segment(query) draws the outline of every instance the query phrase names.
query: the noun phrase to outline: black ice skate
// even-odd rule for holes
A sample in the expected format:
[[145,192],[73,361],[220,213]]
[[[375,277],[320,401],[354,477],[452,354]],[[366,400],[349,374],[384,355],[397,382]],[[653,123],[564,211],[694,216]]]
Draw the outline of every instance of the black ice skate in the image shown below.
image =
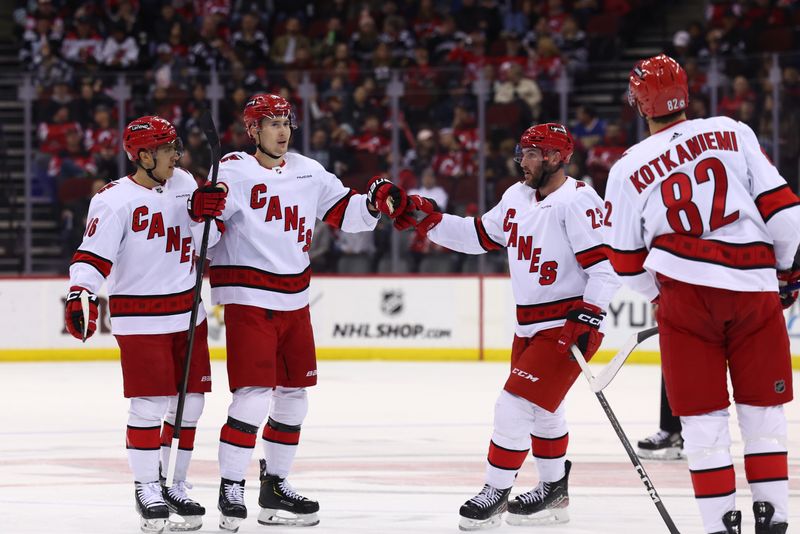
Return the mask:
[[727,530],[721,532],[713,533],[714,534],[742,534],[741,525],[741,511],[730,511],[723,515],[723,523]]
[[164,486],[165,480],[161,480],[164,500],[170,512],[181,517],[183,521],[169,521],[169,530],[178,532],[199,530],[202,526],[202,517],[205,513],[205,508],[189,497],[186,490],[191,489],[191,485],[184,481],[176,481],[173,486],[168,488]]
[[259,505],[261,509],[258,519],[258,523],[264,525],[303,526],[313,526],[319,523],[319,519],[317,515],[319,508],[318,502],[307,498],[297,493],[286,480],[275,475],[269,475],[266,471],[266,463],[264,459],[260,460],[261,473],[260,477],[261,483],[259,498]]
[[668,460],[676,460],[684,458],[683,451],[683,440],[679,432],[672,433],[662,430],[642,440],[638,441],[637,446],[637,455],[643,459]]
[[503,512],[507,509],[510,488],[500,490],[486,484],[478,495],[470,499],[461,506],[460,511],[460,516],[459,529],[463,531],[483,530],[484,529],[494,528],[500,525]]
[[565,523],[569,521],[568,507],[569,503],[568,488],[568,479],[571,467],[571,461],[565,460],[565,474],[563,478],[555,482],[541,482],[532,490],[516,497],[509,502],[506,522],[510,525],[518,526],[529,525],[541,525]]
[[220,529],[237,532],[240,524],[247,516],[247,510],[244,501],[244,490],[245,480],[235,481],[223,478],[222,477],[219,492],[218,508],[220,512],[220,518],[219,525]]
[[137,513],[140,515],[140,527],[143,532],[153,534],[158,534],[163,532],[169,517],[169,510],[163,498],[160,482],[156,481],[144,483],[135,482],[135,500]]
[[753,510],[755,518],[755,534],[784,534],[788,528],[788,523],[784,522],[780,523],[770,523],[774,514],[774,506],[767,502],[759,501],[753,503]]

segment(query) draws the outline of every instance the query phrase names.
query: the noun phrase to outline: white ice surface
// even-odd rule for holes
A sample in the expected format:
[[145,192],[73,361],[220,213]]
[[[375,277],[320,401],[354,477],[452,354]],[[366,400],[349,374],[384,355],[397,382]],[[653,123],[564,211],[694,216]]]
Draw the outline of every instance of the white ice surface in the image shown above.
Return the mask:
[[[317,534],[340,533],[457,533],[458,507],[481,488],[495,399],[508,372],[506,363],[322,362],[320,366],[320,385],[310,391],[310,412],[304,426],[291,483],[301,492],[321,502],[321,524],[307,531]],[[138,520],[133,507],[133,486],[124,450],[127,402],[122,396],[120,365],[115,362],[0,364],[0,534],[37,533],[138,533]],[[667,531],[588,385],[581,376],[567,398],[570,433],[569,457],[574,463],[570,481],[570,524],[541,528],[503,526],[490,532],[516,534],[661,533]],[[202,532],[218,532],[216,502],[218,486],[217,443],[229,400],[224,363],[213,363],[214,386],[198,428],[190,479],[195,485],[192,495],[208,509]],[[628,366],[605,393],[632,442],[657,430],[660,374],[656,366]],[[664,463],[649,461],[644,464],[682,534],[702,533],[685,462]],[[800,525],[800,488],[798,473],[800,410],[794,402],[788,406],[791,490],[790,524]],[[263,527],[257,524],[257,458],[262,448],[258,444],[248,476],[246,498],[250,514],[239,533],[273,532],[279,534],[298,530],[284,527]],[[741,458],[742,445],[732,412],[731,423],[737,472],[739,508],[744,511],[745,532],[753,532],[750,501]],[[526,461],[513,493],[526,491],[537,482],[534,462]]]

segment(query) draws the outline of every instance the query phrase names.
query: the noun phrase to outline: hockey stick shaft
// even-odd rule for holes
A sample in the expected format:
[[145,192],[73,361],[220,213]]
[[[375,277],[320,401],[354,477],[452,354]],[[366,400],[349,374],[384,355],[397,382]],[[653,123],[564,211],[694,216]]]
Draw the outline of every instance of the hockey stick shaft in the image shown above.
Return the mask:
[[[654,504],[671,534],[681,534],[667,511],[659,495],[640,460],[633,449],[624,431],[602,392],[595,392],[596,397],[607,416],[615,432],[620,440],[634,467]],[[588,381],[591,387],[594,378],[582,353],[574,344],[571,351]]]
[[615,356],[611,360],[591,382],[593,392],[597,393],[601,391],[610,384],[635,348],[645,340],[657,334],[659,329],[655,327],[632,334],[626,341]]
[[796,283],[789,284],[780,288],[779,291],[782,294],[784,294],[799,290],[800,290],[800,282],[794,282]]
[[[167,469],[166,486],[171,487],[174,481],[174,476],[182,426],[182,421],[195,336],[196,324],[201,296],[202,284],[210,231],[211,217],[205,217],[200,250],[196,263],[196,279],[193,303],[187,334],[187,345],[182,378],[180,385]],[[201,117],[199,122],[208,142],[212,155],[212,169],[211,184],[215,186],[217,182],[221,153],[220,142],[216,126],[207,110]]]
[[83,323],[82,341],[84,344],[87,338],[89,323],[90,316],[89,301],[89,296],[88,292],[84,288],[81,292],[79,297],[82,309]]

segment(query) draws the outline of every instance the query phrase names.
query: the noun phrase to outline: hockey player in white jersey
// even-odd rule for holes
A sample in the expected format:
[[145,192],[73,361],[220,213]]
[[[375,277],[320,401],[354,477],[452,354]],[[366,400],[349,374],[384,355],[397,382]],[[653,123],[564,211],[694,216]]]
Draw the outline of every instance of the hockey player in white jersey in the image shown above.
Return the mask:
[[[182,378],[195,280],[194,255],[203,231],[203,217],[220,215],[225,203],[225,189],[208,186],[198,189],[193,176],[177,166],[183,148],[174,126],[161,117],[149,116],[133,120],[125,129],[123,144],[129,159],[138,167],[135,173],[107,184],[91,200],[84,237],[70,264],[70,290],[66,300],[65,321],[69,334],[84,341],[96,331],[98,316],[98,291],[107,278],[112,332],[119,344],[125,397],[130,399],[126,441],[129,463],[135,479],[135,502],[143,532],[158,533],[167,527],[173,530],[196,530],[201,527],[204,508],[188,496],[186,478],[198,420],[204,406],[204,393],[211,389],[206,316],[203,307],[199,308],[174,483],[169,489],[159,483],[159,449],[166,469],[177,404],[177,390]],[[219,239],[220,229],[212,224],[210,243]],[[180,515],[183,521],[167,522],[171,512]]]
[[297,493],[287,480],[299,442],[301,426],[308,409],[306,388],[317,383],[316,357],[309,308],[310,263],[308,254],[317,218],[347,233],[374,230],[381,212],[394,216],[401,215],[406,205],[405,193],[385,179],[373,179],[368,195],[357,194],[313,159],[287,152],[296,120],[289,102],[274,94],[256,94],[246,104],[243,115],[248,134],[256,146],[255,155],[235,151],[222,158],[218,177],[230,190],[222,217],[228,229],[212,252],[210,274],[213,303],[225,305],[227,364],[232,400],[220,435],[219,458],[221,477],[218,506],[221,512],[220,527],[235,532],[248,514],[244,499],[245,474],[257,441],[258,428],[266,420],[262,435],[264,458],[261,465],[258,523],[270,525],[306,526],[318,524],[318,503]]
[[726,117],[687,120],[688,92],[686,73],[674,59],[660,55],[636,63],[629,78],[629,101],[646,120],[651,136],[630,148],[610,171],[606,195],[605,231],[611,262],[624,281],[657,304],[656,317],[659,326],[663,376],[673,413],[681,417],[684,445],[694,490],[706,533],[732,534],[741,532],[741,515],[735,504],[736,483],[729,436],[727,376],[729,371],[744,447],[744,470],[752,492],[757,534],[782,534],[787,531],[788,479],[786,421],[782,405],[793,399],[789,341],[782,309],[795,301],[796,292],[779,297],[779,282],[796,282],[800,271],[795,259],[800,241],[800,201],[762,151],[754,132],[746,125]]
[[[569,498],[567,485],[571,462],[567,460],[568,430],[562,401],[581,370],[569,354],[569,347],[575,343],[589,360],[597,350],[604,335],[598,330],[608,304],[619,285],[604,252],[600,231],[604,222],[602,201],[591,187],[564,174],[573,151],[574,141],[564,125],[549,123],[529,127],[519,140],[517,160],[524,171],[524,180],[510,187],[497,205],[481,217],[465,218],[439,213],[432,201],[412,195],[408,198],[418,210],[428,215],[417,224],[417,229],[435,243],[459,252],[478,254],[506,247],[517,316],[509,376],[495,406],[494,429],[488,452],[485,487],[460,508],[460,529],[475,530],[498,526],[507,507],[509,525],[553,524],[567,522]],[[534,489],[509,500],[512,484],[530,449],[536,461],[540,482]],[[410,225],[410,213],[398,219],[397,227]]]

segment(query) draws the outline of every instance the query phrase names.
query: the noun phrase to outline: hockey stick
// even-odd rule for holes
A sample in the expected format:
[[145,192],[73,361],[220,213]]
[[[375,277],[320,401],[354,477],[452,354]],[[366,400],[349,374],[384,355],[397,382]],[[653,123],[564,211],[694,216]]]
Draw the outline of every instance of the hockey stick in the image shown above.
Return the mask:
[[[596,391],[595,394],[607,416],[614,430],[621,442],[650,497],[656,507],[668,529],[671,534],[680,534],[680,533],[668,512],[644,468],[640,460],[634,451],[618,420],[607,401],[602,391]],[[580,350],[575,345],[571,345],[571,351],[575,359],[578,363],[584,375],[591,386],[594,378]]]
[[89,303],[89,296],[88,292],[84,288],[81,292],[79,296],[82,310],[83,318],[83,324],[82,341],[84,344],[87,338],[89,323],[90,314]]
[[658,328],[655,327],[632,334],[612,359],[601,371],[598,375],[591,380],[592,390],[596,393],[601,391],[610,384],[630,355],[640,343],[658,333]]
[[784,294],[799,290],[800,290],[800,282],[794,282],[796,283],[789,284],[780,288],[778,293]]
[[[203,233],[199,256],[196,262],[196,280],[193,304],[188,331],[187,349],[184,361],[183,375],[180,386],[167,469],[166,486],[171,487],[174,481],[175,468],[182,424],[182,420],[195,334],[196,323],[201,295],[204,268],[207,253],[211,221],[211,217],[205,217]],[[198,120],[209,144],[212,156],[212,170],[211,185],[216,185],[221,155],[220,139],[211,115],[206,111]]]

